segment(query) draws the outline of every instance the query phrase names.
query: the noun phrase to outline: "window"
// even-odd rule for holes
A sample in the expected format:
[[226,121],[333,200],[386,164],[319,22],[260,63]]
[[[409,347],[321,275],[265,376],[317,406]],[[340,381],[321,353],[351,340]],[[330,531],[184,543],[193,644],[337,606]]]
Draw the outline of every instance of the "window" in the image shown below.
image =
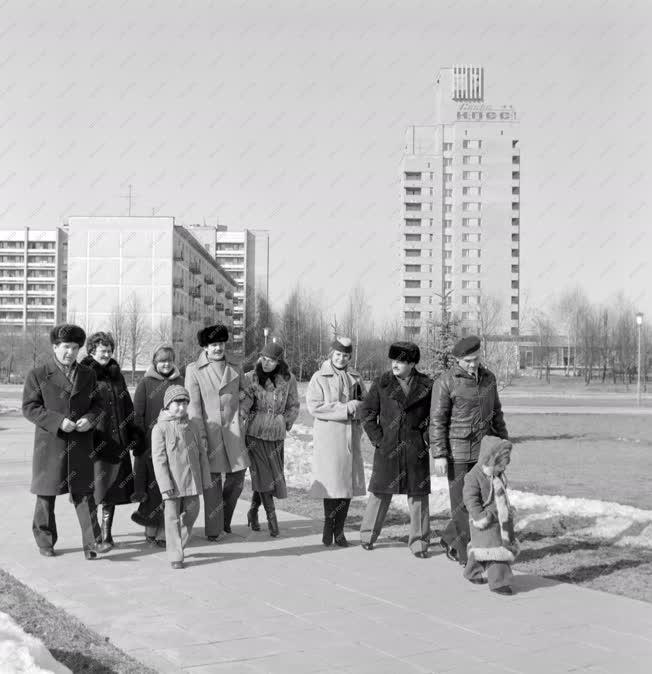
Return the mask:
[[518,242],[519,240],[519,235],[518,233],[514,233],[511,235],[512,241],[513,242]]
[[450,173],[445,173],[444,176],[444,182],[451,182],[453,178],[453,175]]
[[429,242],[432,242],[433,240],[433,234],[431,233],[429,233]]
[[421,286],[421,281],[419,280],[405,280],[405,287],[408,288],[420,288]]
[[512,226],[519,226],[520,224],[520,219],[518,218],[512,218]]
[[517,186],[513,186],[512,189],[512,194],[515,195],[519,195],[520,193],[520,188]]
[[445,219],[444,222],[444,228],[447,229],[452,228],[452,220],[448,219]]
[[444,287],[446,290],[451,289],[452,289],[452,281],[445,281],[444,283]]
[[515,165],[520,163],[520,159],[518,155],[514,155],[516,156],[512,156],[512,163],[515,164]]
[[453,162],[452,158],[445,158],[443,163],[444,167],[451,167],[453,163]]
[[407,211],[421,211],[421,208],[422,204],[420,203],[407,203],[406,202],[405,207]]
[[405,240],[409,242],[417,242],[421,241],[421,234],[415,234],[407,233],[409,234],[405,234]]
[[446,265],[445,267],[444,265],[444,273],[447,274],[452,274],[452,266],[450,266]]
[[481,285],[479,280],[463,280],[462,283],[462,288],[465,289],[480,289]]
[[408,180],[413,181],[420,181],[421,179],[421,172],[405,172],[405,180],[408,181]]
[[518,210],[519,208],[519,203],[517,202],[512,202],[512,210]]
[[451,213],[452,211],[452,205],[450,204],[445,204],[444,207],[444,212],[447,213]]
[[467,248],[466,248],[462,250],[462,257],[477,258],[481,257],[481,249]]
[[429,226],[432,227],[433,225],[433,219],[429,219]]
[[519,316],[519,312],[517,311],[512,311],[511,314],[511,319],[514,320],[518,320]]
[[517,180],[521,179],[520,178],[520,172],[518,171],[513,171],[512,174],[512,179]]
[[462,236],[462,241],[465,242],[480,242],[481,238],[481,237],[480,233],[463,233]]
[[433,283],[431,278],[429,281],[429,288],[432,288],[433,287]]
[[419,186],[418,188],[412,187],[406,187],[405,189],[406,195],[421,195],[421,189]]
[[405,256],[408,257],[418,257],[422,254],[420,249],[406,249],[405,252]]
[[518,249],[512,249],[512,257],[517,257],[519,256],[519,252]]
[[483,174],[479,171],[464,171],[463,174],[463,179],[466,180],[481,180]]
[[462,298],[462,304],[470,304],[475,305],[479,304],[479,298],[480,297],[476,296],[463,295]]
[[482,145],[482,141],[480,140],[464,140],[463,143],[463,148],[466,149],[480,149]]
[[404,316],[406,320],[416,320],[420,319],[421,313],[422,312],[416,311],[404,311]]
[[477,155],[464,155],[463,157],[463,161],[462,163],[466,165],[477,165],[481,164],[481,156]]
[[514,305],[518,305],[519,301],[519,300],[518,296],[512,296],[511,299],[511,304]]
[[406,218],[405,221],[405,225],[408,226],[421,226],[421,219],[410,218]]
[[518,147],[517,146],[519,141],[517,140],[512,140],[512,148]]
[[465,273],[480,273],[481,271],[481,266],[479,265],[462,265],[462,272]]
[[461,317],[462,315],[462,320],[477,320],[478,318],[478,312],[473,311],[471,312],[462,312]]
[[511,283],[511,288],[514,289],[518,289],[519,287],[519,281],[517,280],[512,280]]
[[478,196],[482,195],[481,194],[481,189],[478,185],[473,187],[463,187],[463,195]]
[[452,235],[444,235],[444,243],[452,243]]
[[447,197],[452,197],[453,195],[453,190],[449,188],[444,190],[444,196]]
[[421,329],[422,328],[413,326],[407,327],[408,326],[404,327],[405,335],[409,337],[410,336],[417,336],[421,333]]
[[463,202],[462,206],[464,211],[479,211],[481,207],[481,203],[479,202]]
[[420,296],[405,296],[404,299],[406,304],[416,304],[420,303]]
[[511,269],[512,273],[518,273],[519,271],[519,265],[517,264],[513,264],[512,266],[511,264]]
[[446,141],[443,145],[443,150],[444,152],[448,151],[452,151],[453,147],[453,143],[447,142]]
[[[55,249],[56,245],[55,241],[29,241],[28,244],[28,249],[38,249],[45,250],[49,249],[51,250]],[[20,246],[15,246],[18,247],[23,248],[22,242],[20,242]]]
[[444,259],[451,259],[452,257],[452,251],[448,250],[445,250],[444,253]]

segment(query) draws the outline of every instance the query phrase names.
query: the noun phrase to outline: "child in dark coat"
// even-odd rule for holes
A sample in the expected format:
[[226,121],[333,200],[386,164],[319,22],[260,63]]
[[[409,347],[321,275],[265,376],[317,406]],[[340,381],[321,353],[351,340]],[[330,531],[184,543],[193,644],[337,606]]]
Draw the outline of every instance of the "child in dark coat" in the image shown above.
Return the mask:
[[468,549],[468,561],[465,568],[464,577],[471,582],[478,584],[489,583],[490,590],[499,594],[512,595],[511,582],[513,577],[511,566],[519,553],[519,545],[514,532],[514,510],[508,501],[505,468],[509,464],[512,446],[511,442],[492,436],[485,436],[482,440],[478,462],[464,478],[463,500],[470,516],[471,540]]

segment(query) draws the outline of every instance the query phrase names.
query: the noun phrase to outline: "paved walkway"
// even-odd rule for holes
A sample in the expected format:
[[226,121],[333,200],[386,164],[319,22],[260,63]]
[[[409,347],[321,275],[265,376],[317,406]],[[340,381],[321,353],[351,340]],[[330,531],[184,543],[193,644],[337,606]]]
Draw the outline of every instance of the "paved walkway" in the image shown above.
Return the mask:
[[[116,517],[117,548],[97,562],[86,562],[79,549],[79,533],[73,510],[65,497],[58,498],[59,556],[49,559],[38,556],[29,528],[34,499],[28,492],[31,428],[21,419],[0,417],[0,538],[3,554],[2,567],[157,672],[300,673],[320,672],[381,673],[435,672],[469,674],[495,672],[555,673],[568,671],[633,673],[652,671],[652,605],[526,575],[516,577],[514,597],[500,597],[462,580],[460,569],[438,554],[427,560],[414,559],[403,545],[388,543],[369,553],[360,548],[326,549],[320,544],[319,524],[280,512],[282,537],[273,541],[265,531],[251,533],[244,526],[244,505],[236,511],[234,533],[215,545],[204,541],[201,528],[188,551],[188,567],[180,572],[169,568],[164,552],[144,548],[141,530],[129,521],[130,506],[119,507]],[[348,537],[357,542],[356,532]]]

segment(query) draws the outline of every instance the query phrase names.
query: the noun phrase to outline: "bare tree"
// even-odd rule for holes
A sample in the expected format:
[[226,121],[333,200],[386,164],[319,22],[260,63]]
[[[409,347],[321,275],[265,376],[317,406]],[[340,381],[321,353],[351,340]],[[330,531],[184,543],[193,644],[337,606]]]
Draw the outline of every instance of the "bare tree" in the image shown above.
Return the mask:
[[113,336],[116,346],[114,356],[120,367],[122,369],[128,351],[129,337],[127,326],[126,312],[119,305],[115,305],[112,310],[109,319],[109,330]]
[[25,332],[24,351],[26,360],[31,368],[36,367],[43,359],[48,350],[49,343],[48,334],[48,328],[37,321],[30,321],[27,325]]
[[554,334],[554,327],[552,322],[548,316],[540,310],[533,313],[532,321],[533,331],[537,338],[538,356],[534,364],[538,366],[540,380],[543,375],[543,369],[545,366],[546,382],[550,384],[550,363],[551,357],[552,341]]
[[126,311],[126,323],[127,341],[130,358],[131,368],[131,384],[135,385],[135,376],[138,359],[147,341],[147,329],[145,324],[144,315],[142,304],[136,294],[132,293],[127,304]]
[[158,343],[170,343],[172,336],[172,331],[171,320],[169,316],[161,318],[153,332],[152,337]]
[[496,297],[489,295],[481,295],[477,306],[478,324],[478,337],[481,337],[483,358],[486,362],[488,355],[488,339],[497,335],[501,327],[501,318],[502,302]]

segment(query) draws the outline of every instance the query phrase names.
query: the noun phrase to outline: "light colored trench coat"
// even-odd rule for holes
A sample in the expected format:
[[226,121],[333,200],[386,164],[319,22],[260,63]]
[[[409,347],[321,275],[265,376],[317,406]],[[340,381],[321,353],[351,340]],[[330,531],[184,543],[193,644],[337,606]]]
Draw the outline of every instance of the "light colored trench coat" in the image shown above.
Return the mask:
[[252,401],[248,392],[244,376],[239,368],[227,361],[222,382],[212,367],[204,351],[198,359],[186,367],[185,386],[191,396],[188,408],[188,417],[203,422],[207,440],[209,465],[212,473],[228,473],[246,469],[250,464],[245,444],[245,438],[240,413],[247,415],[251,407]]
[[351,369],[346,370],[349,387],[341,399],[338,394],[339,382],[330,360],[326,360],[318,371],[312,377],[307,390],[306,399],[308,410],[315,419],[313,429],[313,444],[314,448],[312,470],[313,481],[308,494],[315,498],[349,498],[366,494],[364,468],[360,445],[362,432],[361,422],[356,418],[349,418],[347,402],[357,398],[361,399],[365,393],[364,384],[360,375]]

